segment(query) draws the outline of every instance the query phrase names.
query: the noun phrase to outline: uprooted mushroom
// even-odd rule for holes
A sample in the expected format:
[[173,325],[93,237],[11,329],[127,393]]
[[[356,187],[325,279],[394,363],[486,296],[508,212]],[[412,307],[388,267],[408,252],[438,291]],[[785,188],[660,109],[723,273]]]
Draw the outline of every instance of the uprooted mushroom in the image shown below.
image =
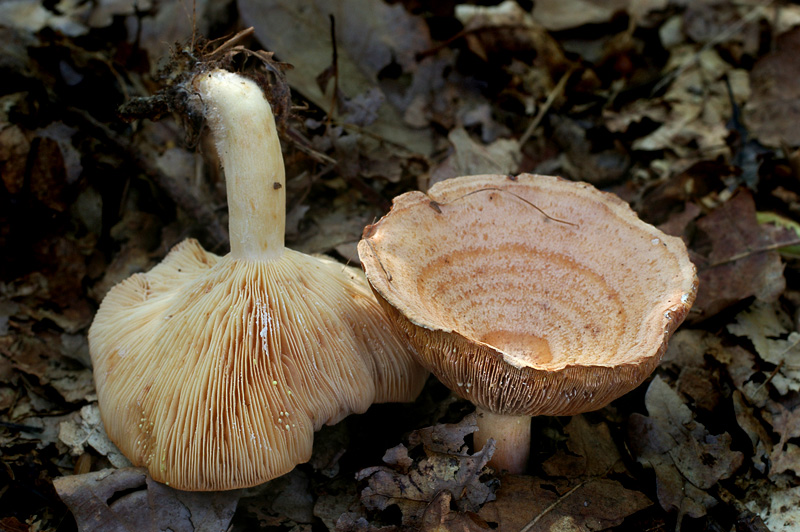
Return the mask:
[[517,473],[525,471],[530,445],[530,417],[537,415],[571,415],[600,408],[640,384],[658,364],[671,334],[683,320],[696,297],[697,279],[683,242],[641,221],[623,200],[587,185],[553,177],[524,174],[517,176],[482,175],[457,178],[437,183],[426,193],[410,192],[395,198],[391,212],[365,230],[358,251],[368,279],[387,313],[417,349],[420,362],[456,393],[477,405],[479,431],[474,438],[478,447],[490,437],[498,441],[492,465]]
[[183,490],[218,490],[251,486],[281,475],[310,458],[314,430],[326,423],[334,423],[350,413],[365,411],[372,402],[411,401],[420,391],[427,373],[412,360],[407,344],[394,333],[361,272],[333,261],[301,254],[284,247],[285,183],[283,160],[272,112],[258,84],[242,76],[218,69],[197,74],[186,87],[207,119],[227,180],[231,252],[221,257],[205,251],[193,239],[180,243],[150,272],[135,275],[114,287],[105,298],[90,329],[89,340],[101,413],[108,435],[134,464],[147,467],[153,478]]

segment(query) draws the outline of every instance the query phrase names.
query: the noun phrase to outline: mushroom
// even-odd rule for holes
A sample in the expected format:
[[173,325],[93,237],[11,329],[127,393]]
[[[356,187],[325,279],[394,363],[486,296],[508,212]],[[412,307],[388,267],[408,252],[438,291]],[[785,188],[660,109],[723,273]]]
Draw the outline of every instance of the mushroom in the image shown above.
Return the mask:
[[397,335],[372,294],[362,272],[328,259],[309,256],[284,247],[285,181],[282,156],[272,112],[258,84],[242,76],[218,69],[195,76],[189,88],[204,112],[225,171],[228,195],[231,253],[222,257],[204,251],[196,241],[187,240],[174,247],[162,262],[147,273],[134,275],[116,286],[106,296],[88,333],[102,420],[111,439],[135,465],[147,467],[153,479],[182,490],[219,490],[253,486],[285,473],[310,458],[314,431],[324,423],[333,424],[352,412],[363,412],[374,402],[413,400],[422,388],[427,373],[413,361],[408,345]]
[[625,202],[590,185],[548,176],[523,174],[518,176],[484,175],[455,178],[435,184],[426,194],[416,191],[395,197],[391,211],[376,223],[365,228],[358,250],[367,278],[387,313],[416,349],[419,361],[455,393],[477,405],[479,430],[474,441],[479,448],[490,437],[498,442],[492,465],[516,474],[525,471],[530,447],[530,417],[538,415],[571,415],[598,409],[639,385],[658,365],[669,337],[683,320],[695,299],[698,281],[683,242],[641,221]]

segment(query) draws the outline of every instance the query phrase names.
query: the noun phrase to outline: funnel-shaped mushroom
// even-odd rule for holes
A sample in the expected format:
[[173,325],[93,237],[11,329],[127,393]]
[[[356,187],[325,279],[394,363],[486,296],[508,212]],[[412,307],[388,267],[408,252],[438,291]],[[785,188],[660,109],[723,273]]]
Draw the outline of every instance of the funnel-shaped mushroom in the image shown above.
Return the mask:
[[284,248],[284,167],[272,112],[256,82],[221,70],[196,76],[193,88],[200,96],[226,175],[230,216],[231,253],[223,257],[206,252],[192,239],[177,245],[161,263],[146,274],[137,274],[113,288],[104,300],[88,333],[101,412],[107,433],[134,464],[148,467],[153,478],[184,490],[223,490],[255,485],[282,474],[310,458],[314,431],[325,423],[334,423],[352,412],[363,412],[374,402],[413,400],[423,386],[426,372],[414,363],[406,343],[396,336],[360,271]]
[[697,286],[695,271],[682,241],[643,223],[623,200],[585,184],[552,177],[523,174],[517,177],[490,175],[463,177],[436,183],[427,194],[412,191],[395,198],[391,212],[366,230],[358,249],[367,277],[386,310],[416,348],[420,361],[454,392],[478,405],[480,431],[476,434],[477,446],[491,436],[498,443],[493,465],[518,473],[525,469],[530,442],[530,417],[537,415],[570,415],[599,408],[637,386],[654,370],[665,350],[668,338],[684,318],[694,300]]

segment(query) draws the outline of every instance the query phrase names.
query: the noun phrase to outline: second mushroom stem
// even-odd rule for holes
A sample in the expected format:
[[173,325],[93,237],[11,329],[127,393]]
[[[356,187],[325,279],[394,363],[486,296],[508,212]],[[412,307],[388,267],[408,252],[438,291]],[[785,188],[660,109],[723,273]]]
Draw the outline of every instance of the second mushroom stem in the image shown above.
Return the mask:
[[493,467],[498,470],[506,470],[512,474],[523,474],[527,467],[530,452],[531,432],[531,418],[527,416],[514,416],[497,414],[477,406],[477,420],[478,430],[474,435],[475,450],[481,449],[491,437],[496,443],[496,450],[489,463]]
[[237,74],[221,70],[214,70],[198,75],[194,81],[194,87],[200,96],[206,118],[225,172],[229,211],[229,226],[231,254],[234,258],[266,261],[279,258],[284,250],[285,214],[285,173],[280,144],[272,111],[259,86],[253,81]]

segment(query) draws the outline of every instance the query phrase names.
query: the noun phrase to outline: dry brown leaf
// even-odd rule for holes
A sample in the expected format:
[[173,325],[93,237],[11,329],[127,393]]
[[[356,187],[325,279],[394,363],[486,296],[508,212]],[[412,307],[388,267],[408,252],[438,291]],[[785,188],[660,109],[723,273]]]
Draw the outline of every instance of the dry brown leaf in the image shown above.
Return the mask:
[[[54,482],[58,494],[73,513],[81,532],[138,532],[144,530],[171,530],[175,532],[218,532],[227,528],[233,516],[241,491],[213,492],[187,492],[176,490],[152,481],[142,468],[115,469],[57,478]],[[109,504],[116,494],[122,495]]]
[[745,119],[752,133],[762,144],[777,147],[784,143],[792,147],[800,146],[800,129],[796,126],[800,118],[800,55],[796,52],[800,44],[800,26],[787,32],[779,37],[777,50],[764,56],[757,61],[750,73],[752,95],[745,107]]
[[743,395],[739,390],[735,390],[732,396],[735,414],[738,423],[748,436],[752,445],[752,453],[751,460],[755,469],[764,474],[767,467],[767,459],[771,454],[773,447],[772,440],[763,425],[756,417],[754,413],[756,410],[748,405]]
[[316,79],[332,65],[331,16],[336,23],[338,86],[344,97],[351,99],[379,88],[388,102],[378,108],[376,120],[369,127],[370,132],[426,156],[433,150],[429,131],[410,128],[403,121],[402,114],[416,95],[428,92],[427,87],[415,87],[413,78],[408,86],[379,82],[378,73],[395,62],[406,76],[425,78],[423,71],[434,66],[432,61],[417,62],[417,55],[431,47],[431,40],[424,21],[407,13],[402,4],[390,4],[365,0],[294,2],[289,0],[238,0],[238,7],[245,23],[254,27],[256,35],[264,46],[279,53],[280,59],[293,64],[294,68],[286,73],[289,84],[326,112],[331,108],[333,82],[322,89]]
[[528,477],[506,475],[501,480],[501,486],[497,493],[497,499],[485,505],[479,514],[497,532],[518,532],[522,530],[529,532],[557,532],[567,530],[577,532],[598,531],[621,524],[624,518],[651,505],[651,501],[642,493],[624,488],[620,483],[609,479],[593,479],[579,483]]
[[465,129],[459,127],[449,132],[448,139],[453,147],[453,152],[443,161],[432,169],[428,185],[429,187],[440,181],[458,176],[488,174],[516,174],[522,156],[518,142],[513,139],[499,139],[488,145],[481,144],[473,140]]
[[558,476],[567,478],[604,476],[619,462],[620,456],[617,447],[612,438],[608,426],[604,423],[590,425],[583,415],[572,416],[564,431],[568,439],[566,445],[567,451],[561,450],[542,464],[543,469],[549,476]]
[[772,426],[773,430],[780,436],[780,440],[773,448],[769,457],[771,462],[770,471],[770,477],[775,477],[787,471],[791,471],[796,475],[800,475],[800,447],[789,441],[800,437],[800,407],[788,408],[781,403],[769,402],[766,407],[765,417]]
[[550,71],[564,68],[567,63],[564,53],[559,45],[539,23],[514,0],[506,0],[495,6],[481,6],[462,4],[455,6],[455,16],[464,26],[463,30],[469,47],[477,55],[485,60],[489,60],[492,53],[499,52],[536,51],[535,65],[543,67]]
[[[695,254],[693,258],[698,268],[700,287],[690,320],[706,319],[715,315],[726,308],[746,298],[754,296],[761,301],[773,301],[785,290],[784,268],[774,240],[758,225],[753,197],[749,191],[740,190],[732,198],[697,221],[697,227],[711,240],[711,250],[706,257]],[[794,239],[794,234],[789,231],[784,236],[788,239]]]
[[451,510],[452,494],[448,491],[440,491],[426,509],[421,519],[420,532],[488,532],[493,529],[474,512],[455,512]]
[[711,435],[704,426],[693,419],[694,415],[675,390],[660,378],[655,377],[648,388],[645,401],[649,417],[636,413],[631,415],[629,423],[629,444],[633,454],[639,462],[655,471],[657,482],[657,491],[660,504],[666,511],[677,511],[679,525],[684,515],[699,517],[705,515],[708,508],[718,501],[705,492],[720,480],[731,476],[743,461],[742,453],[730,450],[731,438],[729,434]]

